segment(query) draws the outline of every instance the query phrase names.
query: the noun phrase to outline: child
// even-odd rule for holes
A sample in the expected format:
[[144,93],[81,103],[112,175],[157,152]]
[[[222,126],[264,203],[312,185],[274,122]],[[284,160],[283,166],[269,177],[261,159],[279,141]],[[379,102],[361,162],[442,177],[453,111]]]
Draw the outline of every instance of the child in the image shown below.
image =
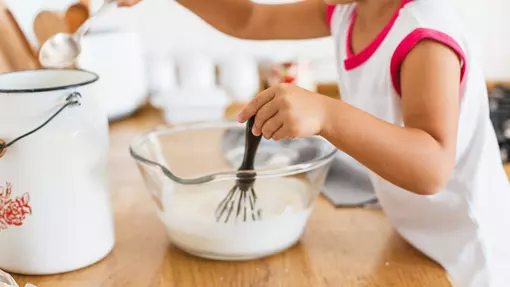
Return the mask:
[[[267,89],[255,97],[237,117],[240,123],[256,115],[254,134],[277,140],[320,135],[370,169],[372,182],[386,214],[399,233],[412,244],[442,265],[448,272],[455,287],[510,287],[510,196],[510,186],[501,162],[496,137],[489,118],[488,98],[483,73],[460,22],[445,0],[329,0],[309,0],[290,4],[274,5],[255,4],[247,0],[177,0],[220,31],[239,38],[254,39],[305,39],[331,35],[335,38],[342,102],[289,85],[281,85]],[[119,0],[128,6],[140,0]]]

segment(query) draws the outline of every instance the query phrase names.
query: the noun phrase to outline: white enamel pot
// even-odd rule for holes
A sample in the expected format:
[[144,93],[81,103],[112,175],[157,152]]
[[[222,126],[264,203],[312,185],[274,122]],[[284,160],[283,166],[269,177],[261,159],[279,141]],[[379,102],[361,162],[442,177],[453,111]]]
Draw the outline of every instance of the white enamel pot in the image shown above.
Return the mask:
[[107,165],[108,153],[108,122],[105,113],[96,103],[97,92],[95,86],[98,75],[80,70],[35,70],[0,74],[0,269],[14,273],[34,275],[52,274],[71,271],[96,263],[107,255],[114,246],[113,216],[108,187]]

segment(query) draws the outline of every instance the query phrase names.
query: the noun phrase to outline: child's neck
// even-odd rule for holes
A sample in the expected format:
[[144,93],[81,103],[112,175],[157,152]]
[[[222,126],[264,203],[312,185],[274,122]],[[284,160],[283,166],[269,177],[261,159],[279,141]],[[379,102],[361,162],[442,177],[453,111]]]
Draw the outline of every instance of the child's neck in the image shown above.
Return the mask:
[[369,27],[385,25],[393,15],[396,10],[398,9],[401,4],[402,0],[360,0],[356,1],[357,17],[357,24],[362,28],[364,27],[369,28]]

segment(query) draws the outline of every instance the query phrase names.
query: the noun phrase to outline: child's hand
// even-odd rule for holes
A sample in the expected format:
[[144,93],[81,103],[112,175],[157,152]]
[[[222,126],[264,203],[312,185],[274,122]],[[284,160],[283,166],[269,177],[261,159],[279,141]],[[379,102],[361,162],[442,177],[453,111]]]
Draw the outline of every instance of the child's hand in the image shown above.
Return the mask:
[[128,7],[136,5],[137,3],[141,1],[142,0],[117,0],[118,6],[121,7]]
[[238,116],[238,121],[242,123],[246,122],[250,117],[256,114],[255,122],[253,133],[257,136],[263,134],[266,139],[282,140],[288,138],[303,138],[319,134],[321,132],[325,119],[326,109],[329,98],[289,84],[283,84],[267,89],[259,94],[242,110]]

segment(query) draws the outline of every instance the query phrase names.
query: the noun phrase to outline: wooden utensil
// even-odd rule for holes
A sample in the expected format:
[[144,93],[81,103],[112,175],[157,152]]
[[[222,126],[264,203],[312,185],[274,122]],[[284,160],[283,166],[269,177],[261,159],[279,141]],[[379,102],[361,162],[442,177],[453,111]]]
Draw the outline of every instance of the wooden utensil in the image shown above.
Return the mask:
[[9,72],[14,70],[14,69],[11,64],[5,51],[4,50],[2,43],[0,43],[0,74],[3,73]]
[[81,25],[89,18],[89,12],[88,7],[81,3],[77,3],[69,7],[65,14],[65,18],[67,25],[68,29],[68,33],[72,33],[76,32]]
[[34,69],[38,68],[39,66],[37,58],[32,47],[25,36],[13,15],[0,0],[0,39],[7,39],[7,41],[0,41],[0,72],[6,72],[23,70]]
[[52,36],[58,33],[67,33],[68,30],[64,14],[59,13],[50,11],[41,11],[36,17],[34,21],[34,33],[36,34],[38,41],[40,47]]
[[89,12],[90,10],[90,0],[80,0],[80,3],[85,6],[88,10]]
[[37,53],[33,46],[31,45],[26,36],[22,30],[14,16],[11,12],[10,10],[6,9],[6,15],[11,22],[15,33],[19,35],[20,40],[25,48],[25,50],[30,52],[33,56],[35,60],[36,59],[36,55]]

